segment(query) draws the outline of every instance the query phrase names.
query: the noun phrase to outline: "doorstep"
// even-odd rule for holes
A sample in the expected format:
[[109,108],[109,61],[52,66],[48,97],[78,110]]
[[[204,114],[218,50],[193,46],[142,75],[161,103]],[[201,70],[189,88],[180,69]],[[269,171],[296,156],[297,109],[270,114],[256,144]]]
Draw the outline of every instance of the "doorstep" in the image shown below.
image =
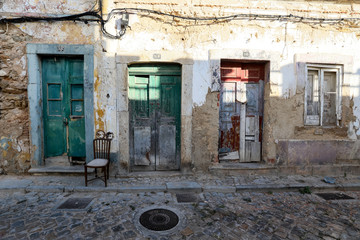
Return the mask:
[[268,175],[275,174],[279,171],[278,170],[276,166],[270,165],[263,163],[245,163],[233,162],[230,162],[226,163],[220,163],[209,167],[209,171],[212,173],[216,174],[237,175],[241,174],[248,175],[252,175],[256,174],[263,175]]
[[[28,173],[32,174],[33,175],[52,174],[84,174],[84,166],[82,165],[77,165],[75,166],[49,166],[37,167],[29,169]],[[94,169],[90,168],[92,169],[88,169],[89,174],[94,172]]]

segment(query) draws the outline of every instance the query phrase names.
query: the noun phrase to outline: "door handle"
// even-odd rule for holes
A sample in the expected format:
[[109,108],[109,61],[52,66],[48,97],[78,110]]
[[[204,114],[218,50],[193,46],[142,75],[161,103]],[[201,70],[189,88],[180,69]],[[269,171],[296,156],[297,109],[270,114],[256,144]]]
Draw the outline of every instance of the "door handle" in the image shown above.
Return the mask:
[[68,124],[68,120],[65,116],[63,119],[63,122],[66,127]]

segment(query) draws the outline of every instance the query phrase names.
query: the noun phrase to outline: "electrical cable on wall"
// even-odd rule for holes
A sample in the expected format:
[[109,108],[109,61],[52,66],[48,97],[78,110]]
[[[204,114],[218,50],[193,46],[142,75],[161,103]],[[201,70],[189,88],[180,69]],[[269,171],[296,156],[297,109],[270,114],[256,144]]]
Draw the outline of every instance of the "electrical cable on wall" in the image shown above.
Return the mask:
[[[151,17],[151,15],[156,15],[171,18],[173,22],[176,19],[183,21],[190,21],[196,24],[203,22],[209,22],[209,24],[214,24],[238,20],[261,21],[274,21],[298,22],[312,24],[341,24],[345,22],[356,22],[360,21],[360,18],[328,18],[308,17],[304,17],[291,14],[283,15],[253,14],[235,14],[226,16],[214,17],[192,17],[172,14],[154,10],[141,8],[116,8],[111,10],[107,15],[106,19],[104,19],[102,5],[102,0],[97,0],[90,10],[82,13],[57,17],[32,17],[24,16],[16,18],[1,18],[0,23],[20,23],[29,22],[46,21],[50,22],[59,21],[74,21],[87,23],[90,22],[100,22],[102,32],[106,37],[114,39],[120,39],[126,32],[128,19],[124,18],[130,14],[137,14],[144,17]],[[106,24],[110,22],[111,18],[119,17],[115,22],[116,28],[119,32],[115,35],[107,31]],[[98,5],[98,9],[94,8]]]

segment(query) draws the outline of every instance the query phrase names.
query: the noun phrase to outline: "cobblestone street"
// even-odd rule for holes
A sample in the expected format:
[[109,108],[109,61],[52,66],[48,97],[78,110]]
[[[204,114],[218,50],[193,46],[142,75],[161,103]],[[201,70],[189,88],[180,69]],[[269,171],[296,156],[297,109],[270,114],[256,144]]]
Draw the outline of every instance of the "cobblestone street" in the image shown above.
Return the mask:
[[[360,210],[359,206],[360,192],[350,191],[344,193],[356,199],[352,200],[335,200],[327,201],[314,194],[302,194],[298,192],[279,192],[256,193],[252,192],[232,193],[205,192],[199,193],[189,193],[191,197],[197,197],[196,201],[185,203],[178,202],[176,194],[167,192],[129,193],[105,193],[97,192],[89,193],[39,192],[33,191],[26,193],[0,191],[0,239],[148,239],[313,239],[359,239],[360,233]],[[182,224],[176,231],[163,235],[153,231],[143,231],[136,216],[143,209],[150,206],[169,207],[178,211]],[[92,198],[93,200],[85,210],[60,210],[56,208],[68,198]]]

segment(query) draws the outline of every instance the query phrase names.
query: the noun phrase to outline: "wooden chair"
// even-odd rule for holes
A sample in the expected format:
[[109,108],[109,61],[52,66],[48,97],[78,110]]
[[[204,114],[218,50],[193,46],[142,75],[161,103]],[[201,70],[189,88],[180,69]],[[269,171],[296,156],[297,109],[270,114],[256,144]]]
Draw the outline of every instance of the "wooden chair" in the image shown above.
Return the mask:
[[[100,130],[96,133],[96,137],[93,141],[94,159],[84,165],[85,171],[85,186],[87,186],[89,182],[96,179],[100,179],[105,182],[105,187],[107,187],[107,179],[109,179],[109,171],[110,153],[111,141],[113,137],[113,133],[109,132],[105,133],[104,131]],[[89,179],[88,181],[88,175],[87,177],[88,172],[88,168],[94,168],[95,170],[95,178]],[[103,176],[98,176],[97,169],[101,169],[103,173]]]

